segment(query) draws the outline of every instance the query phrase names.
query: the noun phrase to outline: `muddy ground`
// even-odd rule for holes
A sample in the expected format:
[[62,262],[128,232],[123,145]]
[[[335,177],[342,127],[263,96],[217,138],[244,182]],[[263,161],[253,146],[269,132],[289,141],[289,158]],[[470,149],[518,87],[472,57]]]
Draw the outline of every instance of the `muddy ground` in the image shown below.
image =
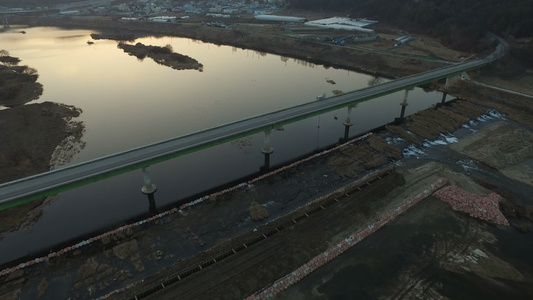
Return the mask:
[[[88,246],[0,278],[0,299],[92,299],[107,295],[113,299],[155,298],[184,299],[236,299],[243,298],[269,285],[341,239],[423,190],[437,178],[446,176],[450,183],[482,197],[494,191],[505,197],[500,206],[511,226],[496,225],[453,210],[448,205],[432,196],[332,262],[279,295],[281,299],[314,298],[320,299],[385,298],[401,299],[436,298],[500,299],[506,297],[525,299],[532,294],[532,219],[531,152],[532,108],[530,99],[478,88],[459,81],[453,87],[453,93],[464,99],[435,110],[431,109],[411,116],[401,125],[393,124],[365,139],[215,199],[179,214],[174,214],[138,228],[124,231]],[[414,72],[430,66],[402,58],[394,68],[390,65],[381,69],[393,77]],[[351,59],[351,50],[337,49],[322,54],[323,46],[314,46],[304,51],[312,57],[340,58],[335,65]],[[253,201],[265,208],[269,216],[260,221],[253,221],[248,210]],[[363,69],[381,59],[367,53],[358,53],[348,67],[370,58],[361,65]],[[280,40],[282,52],[300,44]],[[367,174],[375,174],[369,185],[359,180]],[[265,42],[263,36],[250,38],[251,44]],[[208,31],[205,36],[214,38],[220,31]],[[317,199],[313,206],[304,205]],[[400,70],[401,65],[410,66]]]

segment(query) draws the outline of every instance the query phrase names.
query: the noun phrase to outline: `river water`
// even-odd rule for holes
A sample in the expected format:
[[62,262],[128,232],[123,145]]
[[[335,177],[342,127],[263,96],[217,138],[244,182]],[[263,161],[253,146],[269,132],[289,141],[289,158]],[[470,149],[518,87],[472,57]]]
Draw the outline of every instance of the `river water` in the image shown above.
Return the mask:
[[[36,102],[52,101],[76,106],[84,111],[78,119],[84,122],[86,130],[82,139],[86,144],[85,148],[73,158],[70,164],[74,164],[258,115],[264,114],[315,100],[317,95],[333,96],[333,89],[347,92],[363,88],[373,83],[387,81],[369,75],[341,69],[329,68],[300,60],[228,46],[221,46],[189,39],[172,37],[149,37],[135,40],[144,44],[160,46],[171,45],[175,52],[190,56],[203,64],[203,71],[191,70],[175,70],[158,64],[148,58],[141,61],[117,48],[117,42],[110,40],[92,41],[89,30],[68,30],[50,27],[24,28],[25,35],[15,29],[0,34],[0,48],[21,59],[21,64],[37,69],[44,93]],[[6,234],[0,242],[0,265],[7,262],[102,228],[120,224],[125,220],[148,212],[148,200],[140,191],[143,181],[141,172],[137,171],[118,176],[60,194],[57,200],[45,208],[42,217],[29,228]],[[152,181],[159,187],[155,197],[158,206],[168,205],[221,185],[258,172],[265,162],[260,150],[263,144],[263,134],[258,134],[234,142],[221,145],[171,160],[151,167]],[[275,152],[269,157],[271,166],[276,166],[311,152],[333,145],[343,137],[346,109],[341,109],[286,126],[280,130],[273,131],[270,139]],[[354,124],[350,130],[350,138],[392,121],[400,114],[403,91],[360,104],[352,110],[351,119]],[[439,92],[426,92],[418,88],[410,92],[406,115],[429,107],[442,100]]]

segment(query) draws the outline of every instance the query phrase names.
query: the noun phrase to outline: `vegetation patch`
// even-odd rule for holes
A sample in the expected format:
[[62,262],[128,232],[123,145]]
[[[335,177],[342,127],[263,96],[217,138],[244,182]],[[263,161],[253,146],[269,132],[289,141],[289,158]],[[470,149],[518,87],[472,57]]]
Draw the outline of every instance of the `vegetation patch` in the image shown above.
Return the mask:
[[12,107],[26,103],[36,99],[42,94],[43,88],[41,84],[37,82],[38,77],[37,70],[34,69],[27,66],[19,66],[20,59],[10,56],[8,51],[4,50],[0,50],[0,106]]
[[203,65],[196,60],[188,56],[177,53],[174,53],[171,45],[166,45],[165,47],[153,46],[148,46],[141,43],[137,43],[134,45],[127,44],[122,42],[117,45],[118,48],[123,49],[127,53],[138,58],[140,61],[147,57],[151,58],[157,63],[178,70],[193,69],[201,71],[203,70]]

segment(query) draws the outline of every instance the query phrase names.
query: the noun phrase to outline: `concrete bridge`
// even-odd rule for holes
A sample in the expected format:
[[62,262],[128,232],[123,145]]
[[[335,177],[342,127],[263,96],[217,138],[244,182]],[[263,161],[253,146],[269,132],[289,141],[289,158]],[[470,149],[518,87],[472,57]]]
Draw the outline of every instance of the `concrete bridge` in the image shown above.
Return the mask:
[[[472,70],[479,69],[497,59],[504,53],[505,45],[500,43],[495,52],[486,57],[406,77],[352,92],[316,101],[224,125],[168,140],[100,158],[79,164],[43,173],[0,185],[0,210],[19,205],[37,199],[138,169],[142,169],[144,177],[143,193],[150,195],[156,191],[156,186],[151,181],[148,166],[161,162],[257,133],[264,132],[265,136],[262,151],[265,155],[265,160],[273,151],[270,142],[270,131],[275,128],[341,108],[347,107],[347,115],[344,123],[346,136],[349,128],[352,124],[350,120],[351,108],[357,104],[399,91],[405,90],[400,119],[403,117],[408,98],[408,91],[415,87],[446,78],[448,84],[450,78]],[[446,93],[441,101],[445,101]]]

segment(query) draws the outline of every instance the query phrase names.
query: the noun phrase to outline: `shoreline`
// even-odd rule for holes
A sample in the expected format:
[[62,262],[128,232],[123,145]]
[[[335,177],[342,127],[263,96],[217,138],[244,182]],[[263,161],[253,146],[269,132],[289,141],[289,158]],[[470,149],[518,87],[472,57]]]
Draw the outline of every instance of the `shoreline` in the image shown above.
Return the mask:
[[[38,18],[34,19],[26,18],[17,18],[14,22],[31,26],[55,26],[65,28],[74,28],[98,31],[106,36],[113,35],[128,37],[128,40],[147,36],[173,36],[199,40],[203,42],[224,45],[270,53],[306,61],[324,66],[350,70],[387,78],[396,78],[406,76],[436,68],[443,64],[436,62],[420,61],[400,56],[390,56],[373,53],[372,49],[365,51],[347,46],[337,46],[307,41],[300,39],[273,34],[249,32],[247,28],[238,27],[234,29],[210,27],[204,26],[198,21],[194,23],[154,23],[138,22],[134,23],[111,19],[103,17],[96,21],[91,19],[77,18],[72,17],[67,19]],[[249,19],[236,19],[229,22],[245,22]]]

